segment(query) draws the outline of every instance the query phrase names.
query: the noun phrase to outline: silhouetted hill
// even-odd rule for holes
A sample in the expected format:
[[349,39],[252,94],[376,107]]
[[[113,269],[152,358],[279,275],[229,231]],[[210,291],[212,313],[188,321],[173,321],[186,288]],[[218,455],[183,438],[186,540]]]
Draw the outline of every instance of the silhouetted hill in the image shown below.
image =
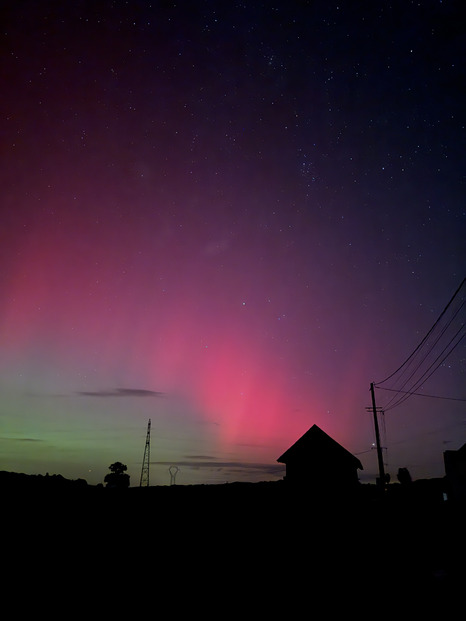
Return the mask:
[[270,606],[273,600],[319,598],[325,593],[351,593],[351,597],[370,592],[390,593],[390,600],[409,597],[415,602],[451,601],[462,589],[464,577],[464,507],[444,500],[445,480],[418,481],[406,486],[392,484],[382,498],[374,485],[362,485],[344,496],[301,489],[290,489],[284,481],[272,482],[115,489],[89,485],[84,481],[71,481],[59,476],[34,476],[1,472],[0,481],[5,530],[26,557],[55,558],[58,566],[76,569],[79,563],[109,587],[114,570],[131,579],[131,571],[139,572],[156,562],[159,579],[163,568],[166,588],[176,590],[168,576],[184,576],[180,584],[199,593],[227,592],[232,599],[245,589],[259,598],[259,590],[266,589],[264,604]]
[[312,507],[313,516],[325,515],[343,507],[351,508],[350,514],[361,511],[395,510],[400,507],[415,511],[429,506],[431,510],[443,506],[448,495],[448,486],[445,479],[429,479],[415,481],[408,485],[390,484],[382,498],[374,484],[362,484],[345,492],[330,489],[290,488],[284,480],[271,482],[247,483],[229,483],[213,485],[190,485],[152,486],[147,488],[133,487],[125,489],[110,489],[102,485],[92,486],[83,479],[71,480],[59,475],[30,475],[12,472],[0,471],[0,493],[27,503],[29,499],[46,498],[51,507],[66,498],[78,497],[83,506],[89,503],[98,503],[100,508],[118,506],[119,510],[130,513],[154,505],[164,508],[164,512],[194,506],[197,512],[218,511],[225,507],[233,511],[270,511],[271,515],[281,514],[283,518],[292,514],[298,517],[305,508]]
[[71,489],[75,490],[79,488],[87,487],[87,483],[84,479],[70,480],[65,478],[61,475],[29,475],[22,473],[9,472],[5,471],[0,471],[0,490],[18,491],[53,490],[57,491],[60,490]]

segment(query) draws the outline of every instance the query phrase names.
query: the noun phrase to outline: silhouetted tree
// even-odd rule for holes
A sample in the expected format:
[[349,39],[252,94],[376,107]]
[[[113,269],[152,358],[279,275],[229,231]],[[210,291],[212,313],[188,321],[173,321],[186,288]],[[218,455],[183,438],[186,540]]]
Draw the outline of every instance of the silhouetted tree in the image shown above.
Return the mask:
[[128,467],[120,462],[115,462],[108,467],[112,471],[104,477],[104,481],[108,487],[125,488],[129,487],[130,479],[129,475],[125,473]]
[[404,485],[409,484],[412,482],[411,476],[407,468],[399,468],[397,475],[398,480],[400,483]]

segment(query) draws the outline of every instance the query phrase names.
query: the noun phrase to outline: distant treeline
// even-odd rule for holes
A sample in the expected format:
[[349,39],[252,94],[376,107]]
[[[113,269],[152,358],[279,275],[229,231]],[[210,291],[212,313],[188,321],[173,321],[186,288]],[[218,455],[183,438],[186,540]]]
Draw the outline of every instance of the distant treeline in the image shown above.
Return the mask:
[[0,488],[2,490],[19,488],[24,489],[41,489],[86,488],[88,487],[87,481],[83,479],[71,480],[66,478],[59,474],[31,475],[20,473],[4,471],[0,471]]

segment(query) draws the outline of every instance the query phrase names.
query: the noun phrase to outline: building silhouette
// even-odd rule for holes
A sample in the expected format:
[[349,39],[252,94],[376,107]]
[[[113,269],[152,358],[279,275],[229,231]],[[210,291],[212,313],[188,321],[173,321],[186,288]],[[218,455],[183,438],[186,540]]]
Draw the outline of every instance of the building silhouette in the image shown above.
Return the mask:
[[285,480],[291,485],[331,491],[335,490],[350,489],[359,483],[358,471],[363,469],[361,461],[314,424],[309,430],[278,458],[277,462],[285,464],[286,468]]
[[451,498],[457,500],[466,501],[466,443],[459,450],[448,450],[443,453],[446,479],[448,487],[448,492]]

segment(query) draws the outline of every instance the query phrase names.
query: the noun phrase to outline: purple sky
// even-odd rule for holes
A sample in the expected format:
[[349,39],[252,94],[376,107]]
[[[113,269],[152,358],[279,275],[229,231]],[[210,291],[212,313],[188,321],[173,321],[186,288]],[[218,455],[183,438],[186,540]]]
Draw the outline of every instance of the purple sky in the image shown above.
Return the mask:
[[[144,2],[3,3],[0,119],[2,139],[0,257],[0,438],[1,470],[60,474],[98,484],[115,460],[127,464],[132,486],[139,483],[148,418],[152,419],[151,484],[169,484],[169,465],[178,465],[177,483],[208,483],[241,480],[274,480],[284,474],[276,459],[315,423],[362,460],[361,480],[374,481],[377,471],[369,387],[392,374],[421,342],[465,277],[465,40],[460,24],[460,3],[311,2],[280,1],[271,5],[243,2],[148,3]],[[382,422],[385,467],[395,481],[398,467],[408,467],[413,477],[443,476],[443,450],[460,448],[466,440],[465,384],[464,287],[441,325],[426,346],[436,355],[456,333],[457,346],[416,391],[432,397],[413,396],[389,410],[399,375],[376,389],[377,405],[388,408]],[[414,391],[414,376],[401,390]]]

